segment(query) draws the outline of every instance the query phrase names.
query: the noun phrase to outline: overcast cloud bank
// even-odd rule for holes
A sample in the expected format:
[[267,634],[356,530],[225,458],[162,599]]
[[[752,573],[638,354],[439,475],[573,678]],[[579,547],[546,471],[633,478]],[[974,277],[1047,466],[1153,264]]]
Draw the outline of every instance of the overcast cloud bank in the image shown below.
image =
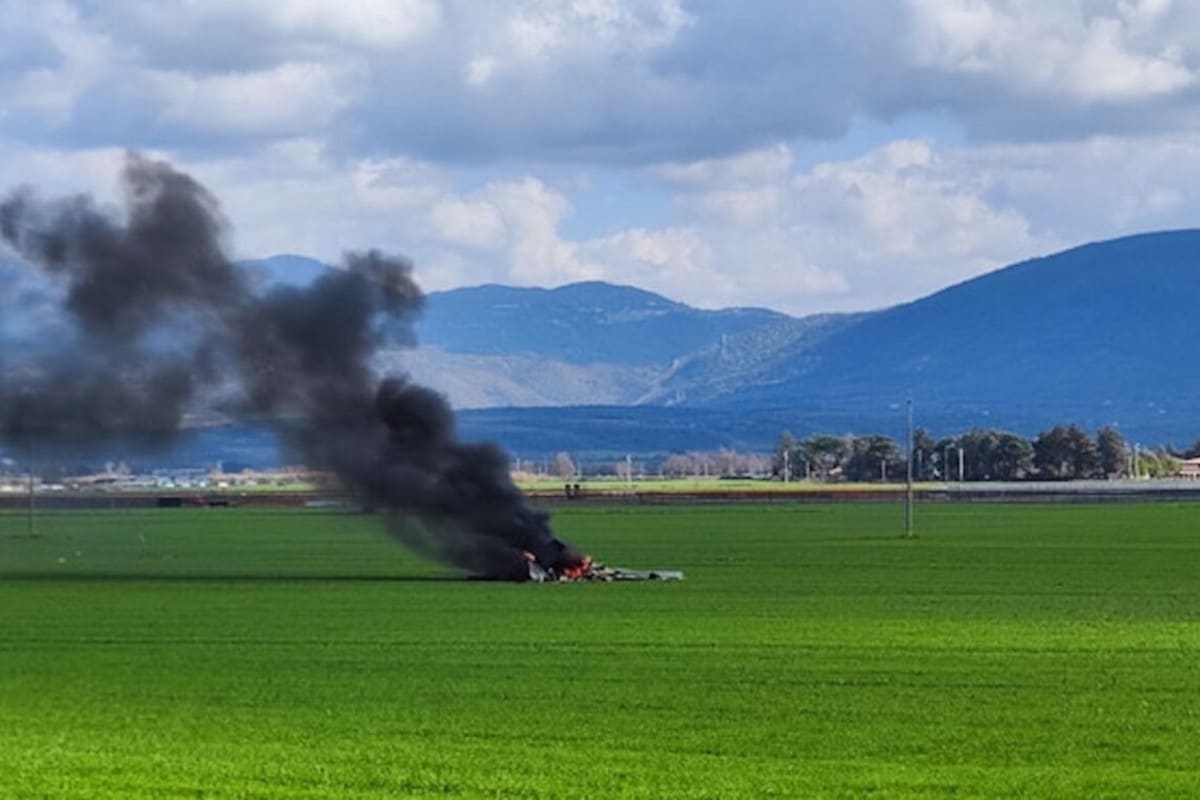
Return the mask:
[[1011,261],[1091,239],[1148,229],[1193,226],[1197,208],[1187,189],[1200,169],[1196,116],[1200,6],[1167,0],[1042,3],[1006,0],[717,4],[663,0],[487,3],[424,0],[228,2],[0,0],[0,185],[32,183],[51,191],[109,191],[128,147],[166,155],[216,189],[236,223],[240,256],[296,251],[332,260],[348,247],[378,246],[413,253],[420,282],[431,288],[486,282],[550,285],[591,278],[632,283],[702,306],[759,304],[794,312],[868,308],[904,301]]

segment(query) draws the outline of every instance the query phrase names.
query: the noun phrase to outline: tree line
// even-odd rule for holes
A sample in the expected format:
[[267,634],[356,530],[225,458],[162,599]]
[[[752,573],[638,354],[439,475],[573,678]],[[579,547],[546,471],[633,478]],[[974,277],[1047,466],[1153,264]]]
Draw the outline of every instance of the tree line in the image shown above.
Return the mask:
[[[1096,479],[1130,477],[1168,477],[1178,474],[1180,458],[1200,458],[1200,439],[1183,451],[1164,446],[1153,450],[1129,444],[1117,428],[1108,425],[1092,435],[1075,425],[1058,425],[1029,438],[1006,431],[975,428],[958,435],[936,439],[927,430],[916,428],[913,440],[913,478],[918,481],[1003,481]],[[564,479],[606,475],[624,479],[643,477],[685,478],[740,477],[763,479],[868,482],[899,482],[907,478],[906,446],[884,435],[834,435],[815,433],[802,440],[785,431],[779,438],[773,453],[744,453],[727,447],[714,451],[691,451],[659,457],[626,458],[580,464],[566,451],[538,460],[517,461],[513,469],[531,476],[552,476]]]
[[[1058,425],[1029,439],[1010,432],[977,428],[956,436],[936,439],[923,429],[913,431],[913,478],[919,481],[959,480],[978,481],[1061,480],[1130,477],[1164,477],[1176,473],[1178,458],[1200,456],[1200,440],[1185,453],[1175,453],[1165,448],[1154,451],[1130,446],[1118,429],[1107,425],[1093,436],[1075,425]],[[881,435],[853,436],[812,435],[801,441],[785,431],[777,443],[772,468],[773,474],[783,479],[842,480],[857,482],[905,480],[907,472],[905,449],[891,438]]]

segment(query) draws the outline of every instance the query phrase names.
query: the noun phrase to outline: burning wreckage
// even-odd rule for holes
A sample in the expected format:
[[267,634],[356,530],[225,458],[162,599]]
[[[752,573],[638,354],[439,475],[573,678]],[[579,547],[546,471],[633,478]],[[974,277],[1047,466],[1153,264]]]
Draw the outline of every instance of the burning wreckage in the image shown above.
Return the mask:
[[683,572],[672,570],[638,570],[608,567],[557,536],[551,527],[549,513],[528,505],[526,497],[509,481],[507,470],[503,470],[491,487],[504,489],[493,499],[504,501],[476,506],[477,515],[467,515],[461,519],[469,524],[464,535],[442,532],[438,539],[442,544],[456,543],[451,549],[442,551],[442,560],[455,565],[477,580],[544,583],[574,583],[630,581],[678,581],[684,578]]
[[604,582],[627,581],[676,581],[684,579],[684,572],[675,570],[636,570],[612,567],[596,562],[589,556],[580,556],[556,539],[550,549],[554,554],[548,559],[544,553],[541,558],[533,552],[523,551],[524,573],[517,571],[512,576],[516,581],[541,583],[554,582]]
[[610,567],[593,561],[589,556],[576,565],[561,569],[543,568],[531,554],[528,560],[528,581],[540,583],[549,582],[603,582],[626,581],[675,581],[684,579],[684,572],[673,570],[636,570]]

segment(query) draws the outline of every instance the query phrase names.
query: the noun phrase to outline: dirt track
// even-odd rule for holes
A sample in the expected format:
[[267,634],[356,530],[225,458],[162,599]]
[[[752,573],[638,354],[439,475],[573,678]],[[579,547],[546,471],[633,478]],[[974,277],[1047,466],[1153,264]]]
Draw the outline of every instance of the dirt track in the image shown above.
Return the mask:
[[[1200,501],[1200,480],[1165,480],[1161,481],[1103,481],[947,484],[934,486],[924,485],[913,492],[918,503],[964,502],[969,503],[1083,503]],[[551,506],[574,504],[620,505],[771,504],[872,502],[903,503],[906,494],[903,488],[840,487],[831,489],[777,490],[729,490],[682,492],[583,491],[570,499],[560,492],[533,492],[529,494],[535,504]],[[230,507],[354,508],[354,504],[324,492],[230,492],[130,493],[39,492],[36,497],[37,508],[48,510],[119,508]],[[28,495],[17,492],[0,493],[0,509],[22,509],[28,507]]]

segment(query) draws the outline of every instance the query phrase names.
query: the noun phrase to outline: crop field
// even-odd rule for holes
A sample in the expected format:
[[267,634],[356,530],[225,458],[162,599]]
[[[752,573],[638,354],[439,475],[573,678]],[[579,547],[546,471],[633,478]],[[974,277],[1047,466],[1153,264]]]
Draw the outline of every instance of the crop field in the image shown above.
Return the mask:
[[916,540],[898,538],[902,512],[893,504],[629,509],[571,508],[556,515],[557,530],[611,565],[684,569],[686,582],[655,584],[505,585],[466,581],[417,560],[381,533],[374,518],[349,513],[210,509],[45,514],[31,537],[21,514],[0,515],[0,797],[5,798],[590,798],[947,797],[1185,797],[1200,791],[1200,505],[1021,506],[921,506]]

